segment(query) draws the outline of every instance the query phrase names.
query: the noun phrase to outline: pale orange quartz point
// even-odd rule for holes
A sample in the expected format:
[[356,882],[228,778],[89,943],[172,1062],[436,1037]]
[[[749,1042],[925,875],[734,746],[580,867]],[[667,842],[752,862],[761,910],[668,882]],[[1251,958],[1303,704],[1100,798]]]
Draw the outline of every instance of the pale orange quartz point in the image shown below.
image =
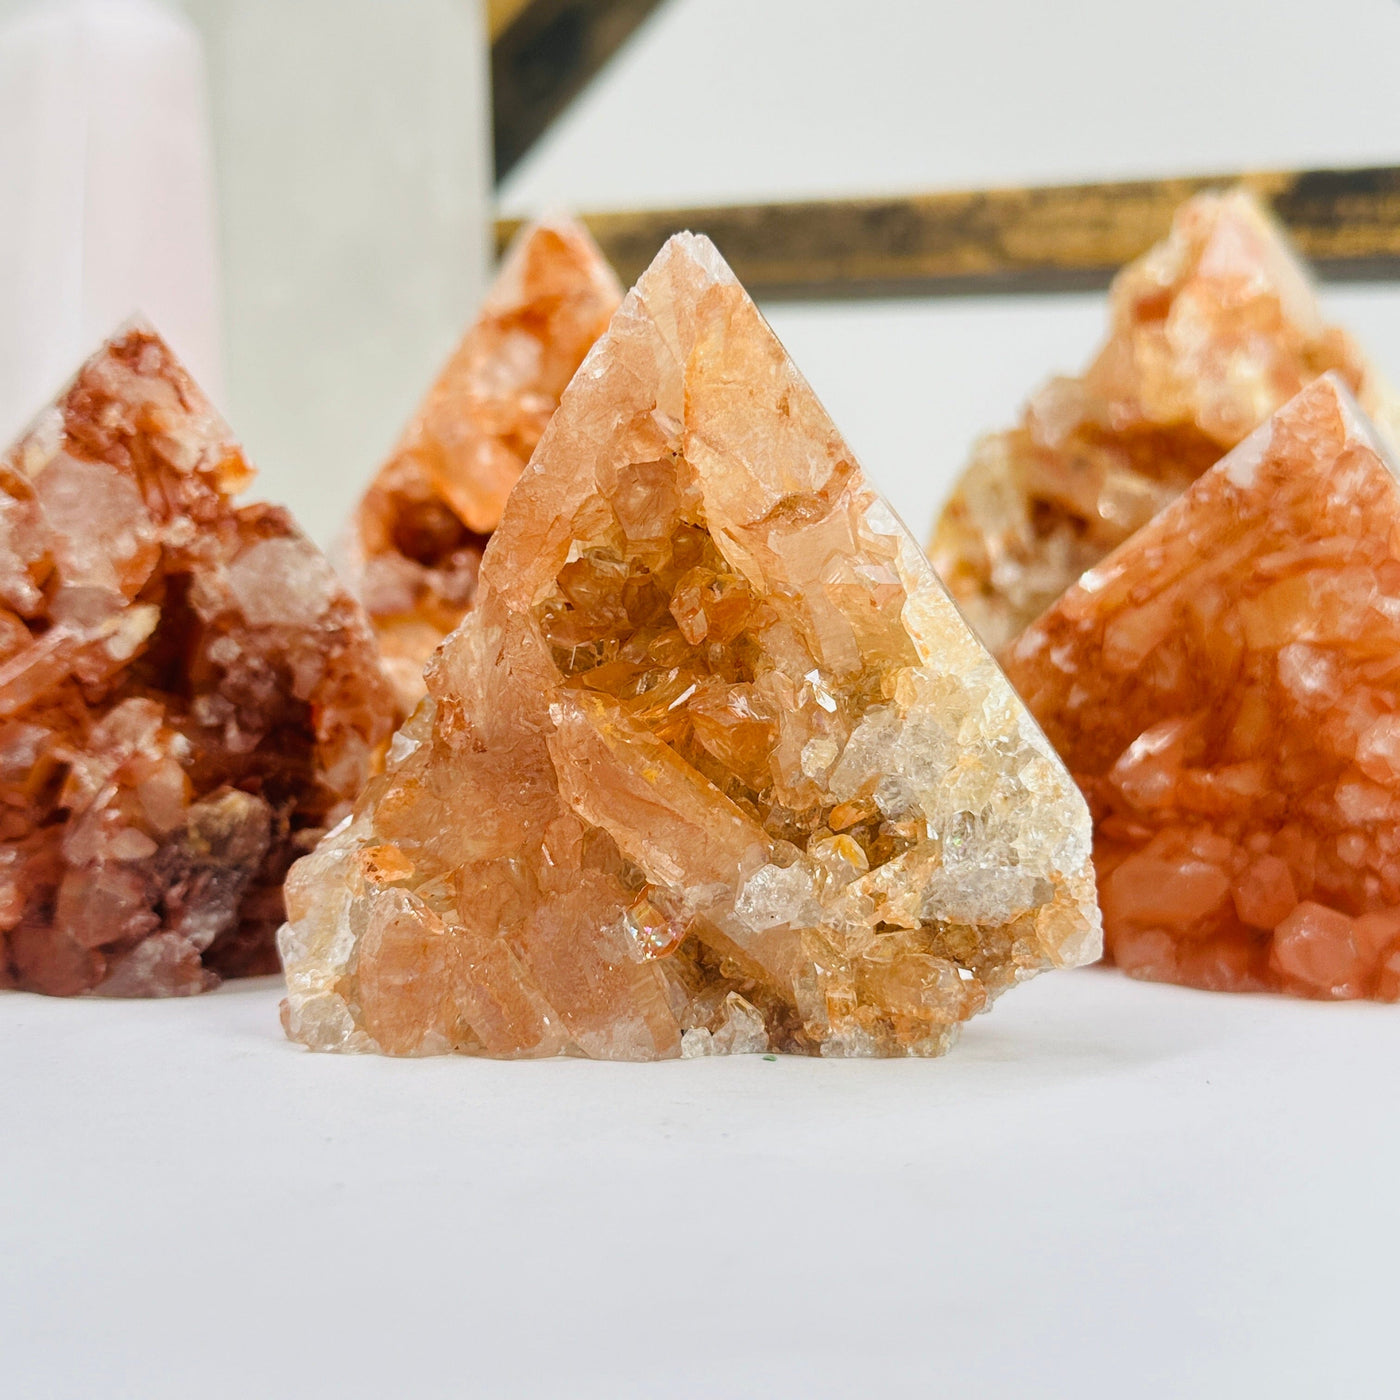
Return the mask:
[[764,320],[708,240],[683,234],[666,245],[575,376],[508,503],[483,560],[475,605],[428,666],[426,697],[396,738],[386,773],[369,785],[351,821],[293,869],[281,942],[289,989],[283,1016],[289,1035],[316,1049],[633,1059],[762,1050],[849,1055],[937,1054],[1000,991],[1042,969],[1093,960],[1100,950],[1087,810],[1077,789],[995,664],[963,624],[918,547],[878,495]]
[[1392,459],[1339,377],[1330,374],[1303,391],[1069,591],[1004,653],[1007,669],[1091,803],[1108,956],[1131,975],[1224,990],[1274,990],[1321,998],[1400,998],[1400,492]]
[[1111,320],[1107,341],[1081,377],[1053,379],[1030,400],[1017,427],[981,439],[934,527],[929,556],[975,631],[994,650],[1001,648],[1074,582],[1296,393],[1325,371],[1337,371],[1370,413],[1389,426],[1395,409],[1388,391],[1346,333],[1325,324],[1308,273],[1271,217],[1244,190],[1195,196],[1179,208],[1168,237],[1117,275],[1110,294]]
[[572,220],[559,219],[529,224],[515,239],[480,312],[366,492],[354,516],[346,550],[348,570],[368,610],[406,715],[424,692],[422,672],[429,655],[471,606],[482,550],[499,521],[505,499],[523,469],[568,382],[622,299],[617,279],[584,227]]
[[232,502],[253,473],[225,425],[155,332],[135,324],[108,342],[0,461],[0,982],[52,994],[169,995],[200,991],[226,976],[276,971],[275,933],[284,916],[282,882],[289,864],[343,816],[390,741],[395,703],[366,618],[325,559],[281,508]]

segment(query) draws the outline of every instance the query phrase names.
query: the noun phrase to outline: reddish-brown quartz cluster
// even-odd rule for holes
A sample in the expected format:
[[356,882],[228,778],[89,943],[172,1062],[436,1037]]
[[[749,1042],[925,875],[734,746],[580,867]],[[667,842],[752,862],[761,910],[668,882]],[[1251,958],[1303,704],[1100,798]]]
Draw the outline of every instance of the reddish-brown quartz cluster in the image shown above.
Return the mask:
[[349,806],[388,741],[393,703],[364,615],[283,510],[262,504],[235,509],[229,497],[253,475],[228,431],[162,342],[146,328],[132,328],[105,346],[0,464],[0,982],[53,994],[164,995],[199,991],[228,976],[276,970],[274,932],[283,915],[282,880],[289,863]]
[[565,220],[529,225],[517,238],[479,315],[366,493],[353,523],[350,565],[406,714],[422,696],[424,664],[443,637],[456,626],[472,603],[485,541],[497,526],[506,497],[528,461],[568,382],[622,298],[617,279],[583,226]]
[[1225,990],[1275,989],[1318,998],[1400,998],[1400,489],[1385,451],[1339,378],[1330,375],[1306,389],[1067,594],[1008,650],[1009,673],[1090,799],[1108,955],[1132,975]]
[[1054,378],[1031,399],[1017,428],[983,438],[938,521],[930,547],[931,559],[974,629],[994,651],[1007,643],[1068,587],[1308,383],[1329,369],[1338,372],[1373,415],[1391,413],[1388,393],[1346,333],[1325,324],[1307,274],[1276,225],[1249,195],[1201,194],[1180,207],[1168,238],[1119,273],[1111,292],[1112,322],[1107,342],[1081,378]]

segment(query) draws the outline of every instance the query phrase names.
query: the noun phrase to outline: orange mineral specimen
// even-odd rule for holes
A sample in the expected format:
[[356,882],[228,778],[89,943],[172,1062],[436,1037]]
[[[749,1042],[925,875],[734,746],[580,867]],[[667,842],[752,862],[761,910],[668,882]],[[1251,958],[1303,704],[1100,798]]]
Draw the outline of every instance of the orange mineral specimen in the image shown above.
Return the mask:
[[1325,325],[1308,274],[1273,221],[1248,194],[1238,191],[1198,195],[1178,209],[1169,237],[1118,274],[1111,291],[1111,329],[1106,343],[1081,378],[1054,378],[1030,400],[1018,427],[982,439],[936,525],[929,552],[936,568],[983,643],[998,651],[1075,581],[1307,384],[1326,371],[1338,371],[1373,417],[1392,414],[1390,395],[1345,332]]
[[290,862],[342,816],[389,740],[393,701],[366,618],[283,510],[262,504],[235,508],[229,497],[253,475],[229,432],[156,334],[136,325],[106,344],[0,464],[0,982],[51,994],[166,995],[201,991],[224,977],[276,970],[275,931],[283,917],[282,880]]
[[568,388],[484,555],[476,605],[429,664],[427,696],[395,740],[386,774],[370,783],[351,820],[292,870],[281,945],[290,990],[283,1016],[289,1035],[316,1049],[636,1059],[769,1049],[840,1055],[939,1054],[962,1023],[1008,986],[1048,967],[1091,961],[1100,951],[1087,808],[1004,676],[961,621],[916,544],[869,484],[806,383],[708,240],[684,234],[667,243]]
[[617,279],[583,226],[569,220],[535,223],[518,234],[478,318],[456,350],[365,495],[353,520],[347,563],[355,585],[369,613],[405,715],[425,693],[422,674],[426,660],[472,605],[481,555],[511,489],[529,459],[566,386],[622,299]]
[[1328,375],[1302,392],[1070,591],[1008,649],[1006,667],[1090,800],[1108,956],[1132,975],[1222,990],[1279,990],[1317,998],[1400,997],[1400,493],[1391,459],[1338,376]]

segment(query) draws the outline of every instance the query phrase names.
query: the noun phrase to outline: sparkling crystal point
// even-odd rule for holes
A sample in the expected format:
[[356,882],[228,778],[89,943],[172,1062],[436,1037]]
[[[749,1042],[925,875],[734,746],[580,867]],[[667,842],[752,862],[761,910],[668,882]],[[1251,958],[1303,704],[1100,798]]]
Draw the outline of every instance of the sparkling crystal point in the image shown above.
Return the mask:
[[939,1054],[959,1025],[1009,985],[1045,968],[1093,960],[1100,948],[1087,812],[1078,791],[996,666],[961,621],[918,547],[876,493],[761,315],[706,239],[681,234],[661,250],[575,378],[511,497],[483,561],[477,604],[432,661],[425,698],[348,824],[293,870],[282,948],[290,990],[283,1014],[290,1036],[316,1048],[649,1058],[768,1048],[839,1055]]
[[1005,645],[1076,580],[1308,383],[1330,369],[1340,374],[1370,413],[1389,428],[1395,420],[1394,400],[1347,334],[1325,324],[1307,272],[1280,229],[1251,196],[1240,190],[1195,196],[1178,209],[1169,236],[1119,274],[1112,287],[1110,333],[1103,347],[1081,378],[1054,378],[1031,399],[1017,428],[981,440],[934,528],[929,555],[973,628],[993,651]]
[[406,715],[424,694],[422,672],[430,654],[470,607],[484,543],[498,523],[505,499],[526,464],[567,383],[617,307],[622,295],[615,276],[583,226],[558,218],[529,225],[517,235],[479,315],[439,376],[358,507],[348,543],[349,567],[373,623]]
[[154,331],[138,324],[107,343],[0,461],[0,934],[0,981],[53,994],[164,995],[200,991],[224,976],[276,971],[274,933],[283,916],[282,879],[290,863],[341,817],[389,743],[393,699],[366,619],[321,555],[280,508],[231,502],[253,473],[227,429]]
[[1304,390],[1068,592],[1007,650],[1006,667],[1090,800],[1108,956],[1134,976],[1226,990],[1278,990],[1318,998],[1400,998],[1400,494],[1393,460],[1339,377],[1330,374]]

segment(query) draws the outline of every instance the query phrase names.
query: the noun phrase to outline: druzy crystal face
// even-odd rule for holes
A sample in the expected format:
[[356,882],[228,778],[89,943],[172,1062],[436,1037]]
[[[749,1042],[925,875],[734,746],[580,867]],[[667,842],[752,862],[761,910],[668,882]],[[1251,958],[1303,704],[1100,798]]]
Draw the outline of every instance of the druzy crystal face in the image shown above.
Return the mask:
[[1112,286],[1110,337],[1082,377],[1052,379],[1028,404],[1019,427],[982,439],[937,524],[929,550],[934,563],[973,628],[994,651],[1007,643],[1080,576],[1161,509],[1280,406],[1323,372],[1336,370],[1373,414],[1392,412],[1387,392],[1345,333],[1325,325],[1307,275],[1279,230],[1248,195],[1200,195],[1180,207],[1168,238],[1122,271]]
[[498,523],[506,497],[525,466],[567,383],[619,304],[622,292],[612,271],[581,224],[561,221],[532,224],[519,234],[480,313],[367,492],[353,522],[348,561],[407,715],[424,693],[422,672],[428,657],[471,605],[484,543]]
[[1133,975],[1228,990],[1275,989],[1313,997],[1400,999],[1400,491],[1384,449],[1338,377],[1329,376],[1310,386],[1067,594],[1008,650],[1006,667],[1090,799],[1108,955]]
[[0,982],[54,994],[161,995],[200,991],[224,976],[277,970],[273,935],[283,916],[282,880],[289,863],[344,813],[388,741],[393,701],[364,616],[283,510],[261,504],[235,508],[229,497],[253,475],[224,425],[154,333],[137,327],[110,341],[0,464]]
[[767,1049],[833,1054],[938,1054],[959,1025],[1009,985],[1047,967],[1091,961],[1100,951],[1085,806],[1004,677],[960,620],[916,546],[873,489],[765,322],[706,239],[674,238],[628,298],[566,393],[485,554],[476,605],[430,665],[427,697],[395,741],[387,773],[370,785],[353,818],[292,871],[282,949],[290,989],[283,1016],[290,1036],[318,1049],[647,1058]]

